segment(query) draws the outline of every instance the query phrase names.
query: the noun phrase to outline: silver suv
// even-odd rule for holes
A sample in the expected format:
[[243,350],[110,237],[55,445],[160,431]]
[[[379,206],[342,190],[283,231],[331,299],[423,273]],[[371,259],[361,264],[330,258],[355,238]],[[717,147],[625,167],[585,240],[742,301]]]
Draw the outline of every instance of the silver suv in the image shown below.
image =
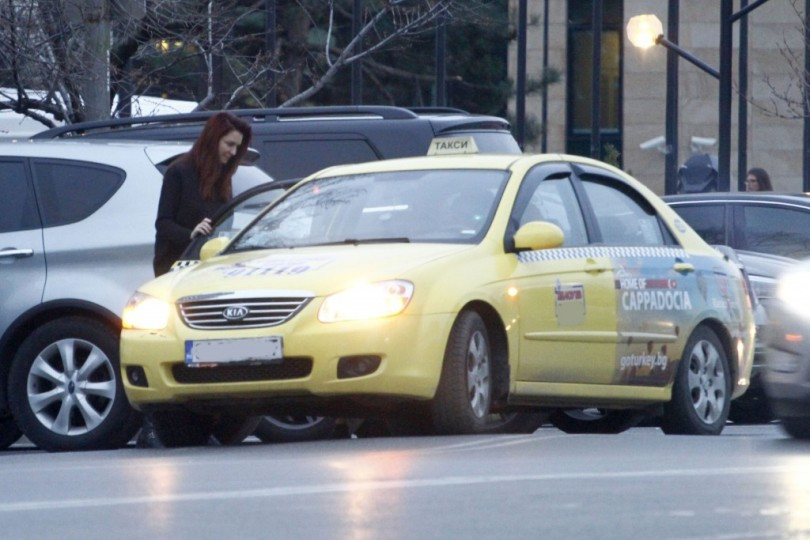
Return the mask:
[[[151,279],[155,218],[163,172],[174,158],[190,149],[189,143],[76,141],[0,142],[0,333],[0,449],[13,444],[23,433],[39,447],[49,450],[69,450],[111,448],[125,444],[140,427],[140,418],[128,403],[121,384],[118,359],[119,315],[136,286]],[[234,179],[235,193],[272,179],[255,166],[243,164]]]

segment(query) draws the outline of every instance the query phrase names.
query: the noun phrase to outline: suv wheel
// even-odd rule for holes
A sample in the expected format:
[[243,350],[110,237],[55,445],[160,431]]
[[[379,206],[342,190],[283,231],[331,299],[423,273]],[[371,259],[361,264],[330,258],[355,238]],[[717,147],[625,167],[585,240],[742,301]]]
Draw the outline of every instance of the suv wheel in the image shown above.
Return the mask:
[[39,447],[49,451],[119,448],[130,440],[139,427],[140,415],[128,404],[120,377],[117,335],[112,329],[96,321],[79,317],[72,317],[47,323],[36,330],[23,342],[14,359],[9,378],[9,401],[15,419],[25,435]]

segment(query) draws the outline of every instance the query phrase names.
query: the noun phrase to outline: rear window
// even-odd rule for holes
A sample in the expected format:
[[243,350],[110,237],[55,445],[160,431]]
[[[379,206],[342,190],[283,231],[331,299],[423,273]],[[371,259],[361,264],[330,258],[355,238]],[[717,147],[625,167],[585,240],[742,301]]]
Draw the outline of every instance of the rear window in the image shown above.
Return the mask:
[[358,139],[313,139],[309,140],[298,140],[268,141],[264,142],[261,152],[261,167],[275,179],[302,178],[321,169],[335,165],[375,161],[380,158],[366,140]]
[[0,215],[0,232],[9,232],[39,228],[39,220],[33,190],[25,174],[25,164],[21,161],[14,161],[0,160]]
[[80,221],[91,215],[110,199],[123,183],[125,176],[124,171],[111,167],[85,163],[55,160],[37,160],[32,163],[35,185],[45,227],[59,226]]

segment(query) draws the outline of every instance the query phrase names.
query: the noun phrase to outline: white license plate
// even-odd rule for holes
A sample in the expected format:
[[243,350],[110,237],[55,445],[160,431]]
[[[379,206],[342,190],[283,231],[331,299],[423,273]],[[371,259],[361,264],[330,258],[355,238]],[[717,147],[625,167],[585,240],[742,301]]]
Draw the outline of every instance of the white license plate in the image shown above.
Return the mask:
[[281,359],[283,355],[282,346],[282,338],[277,335],[257,338],[208,340],[189,340],[185,342],[185,363],[190,364],[196,364],[254,362],[273,362]]

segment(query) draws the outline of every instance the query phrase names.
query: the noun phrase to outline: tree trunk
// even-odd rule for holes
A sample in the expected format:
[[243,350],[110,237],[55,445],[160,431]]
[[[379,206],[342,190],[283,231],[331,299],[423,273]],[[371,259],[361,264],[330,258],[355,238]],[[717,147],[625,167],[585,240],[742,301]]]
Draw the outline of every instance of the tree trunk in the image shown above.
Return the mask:
[[77,37],[80,49],[79,56],[79,69],[84,72],[78,77],[83,102],[81,108],[84,120],[96,120],[110,118],[109,60],[110,40],[110,11],[109,0],[72,0],[67,12],[70,20],[78,24],[82,31]]

